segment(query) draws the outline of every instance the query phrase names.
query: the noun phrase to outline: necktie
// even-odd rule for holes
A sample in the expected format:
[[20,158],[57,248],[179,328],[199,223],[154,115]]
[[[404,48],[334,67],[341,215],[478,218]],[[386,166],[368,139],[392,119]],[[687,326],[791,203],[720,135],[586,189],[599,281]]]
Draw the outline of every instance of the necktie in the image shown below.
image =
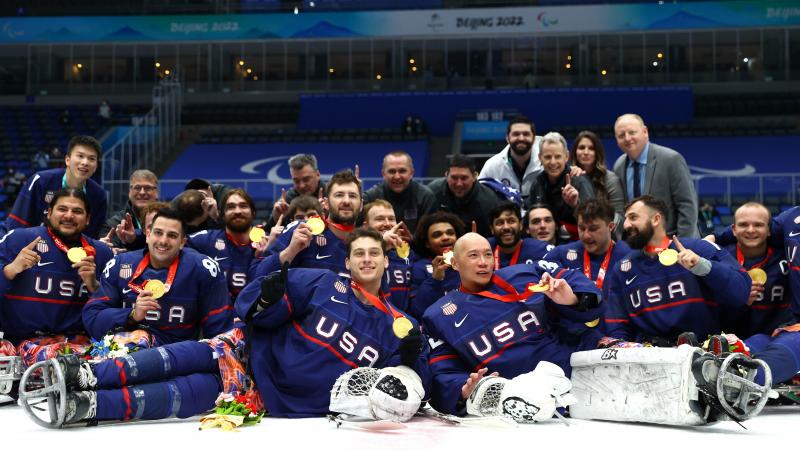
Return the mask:
[[634,160],[633,165],[633,192],[634,198],[641,196],[640,175],[640,163]]

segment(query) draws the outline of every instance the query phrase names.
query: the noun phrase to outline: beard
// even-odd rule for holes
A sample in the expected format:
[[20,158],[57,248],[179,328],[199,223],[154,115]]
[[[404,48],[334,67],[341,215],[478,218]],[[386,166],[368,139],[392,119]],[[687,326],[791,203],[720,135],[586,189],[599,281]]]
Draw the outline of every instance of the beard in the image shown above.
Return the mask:
[[654,234],[654,229],[652,225],[648,223],[643,230],[639,231],[634,228],[635,232],[631,233],[631,229],[627,229],[625,230],[628,234],[626,241],[631,248],[634,249],[639,250],[645,247],[652,238]]
[[[226,227],[232,231],[232,232],[239,233],[247,231],[250,229],[252,220],[247,220],[247,218],[241,216],[232,217],[232,218],[226,222]],[[239,219],[245,219],[243,220],[237,220]]]
[[332,209],[329,215],[329,220],[334,223],[350,226],[355,224],[357,216],[356,214],[349,218],[345,218],[340,215],[337,210],[335,213]]
[[509,145],[510,149],[518,156],[522,156],[530,152],[533,144],[532,142],[530,143],[523,141],[519,141]]
[[512,248],[517,245],[520,241],[521,240],[520,233],[516,232],[518,233],[514,233],[514,238],[512,242],[508,244],[505,244],[499,236],[495,236],[498,245],[503,248],[507,249],[508,248]]
[[76,229],[75,233],[67,234],[62,232],[57,226],[59,224],[54,224],[48,220],[49,226],[54,235],[66,243],[71,244],[75,244],[80,242],[80,237],[82,233],[83,229]]

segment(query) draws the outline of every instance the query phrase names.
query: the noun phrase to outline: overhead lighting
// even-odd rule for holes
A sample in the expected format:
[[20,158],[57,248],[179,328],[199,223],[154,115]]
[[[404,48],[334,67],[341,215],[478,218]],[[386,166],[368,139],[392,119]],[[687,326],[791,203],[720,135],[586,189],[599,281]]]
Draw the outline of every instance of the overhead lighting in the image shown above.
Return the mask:
[[256,75],[254,75],[253,78],[254,81],[258,81],[259,79],[260,78]]
[[377,74],[376,77],[377,80],[381,80],[382,79],[382,75],[381,74]]
[[746,57],[742,59],[744,60],[742,61],[745,63],[747,63],[751,60],[747,57]]
[[335,71],[335,69],[331,67],[330,69],[329,67],[329,73],[334,73]]
[[168,69],[165,69],[164,72],[167,76],[168,75],[172,72]]
[[84,66],[80,63],[77,63],[76,66],[78,69],[82,69],[83,67]]
[[653,61],[652,64],[653,67],[657,67],[659,65],[658,61]]
[[603,76],[607,75],[607,70],[603,69],[602,71],[601,69],[601,73]]
[[411,58],[410,60],[409,58],[409,64],[413,64],[415,63],[415,59]]
[[659,52],[658,54],[657,52],[657,57],[658,59],[662,59],[663,57],[663,53]]
[[239,60],[238,62],[239,66],[243,66],[245,65],[245,61],[243,60]]
[[572,65],[569,63],[568,62],[565,66],[566,69],[571,69]]
[[571,60],[570,61],[572,60],[572,56],[571,55],[567,55],[567,60]]
[[297,15],[299,12],[299,8],[296,6],[295,5],[293,12],[293,14]]
[[159,62],[155,62],[155,67],[157,68],[161,67],[161,63]]
[[250,68],[249,68],[245,71],[249,74],[253,73],[252,72],[252,69]]
[[414,66],[410,69],[414,72],[416,72],[418,70],[416,66]]

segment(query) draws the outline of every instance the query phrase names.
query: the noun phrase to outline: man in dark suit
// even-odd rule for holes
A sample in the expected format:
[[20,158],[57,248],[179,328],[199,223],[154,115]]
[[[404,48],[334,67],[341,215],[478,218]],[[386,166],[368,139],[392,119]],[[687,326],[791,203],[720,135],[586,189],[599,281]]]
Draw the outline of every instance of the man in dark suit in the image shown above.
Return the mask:
[[621,179],[627,202],[646,193],[666,202],[669,215],[665,226],[668,236],[676,234],[681,237],[699,237],[697,225],[698,209],[698,199],[687,163],[681,155],[672,149],[649,142],[648,130],[641,117],[635,114],[623,114],[616,120],[614,128],[617,144],[624,154],[618,158],[614,165],[614,172]]

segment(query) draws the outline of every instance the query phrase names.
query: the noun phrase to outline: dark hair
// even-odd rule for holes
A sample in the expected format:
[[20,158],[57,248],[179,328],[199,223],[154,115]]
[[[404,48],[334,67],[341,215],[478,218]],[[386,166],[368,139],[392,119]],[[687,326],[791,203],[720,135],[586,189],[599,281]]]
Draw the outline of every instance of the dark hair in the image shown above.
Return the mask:
[[53,197],[49,203],[49,209],[53,209],[60,198],[65,197],[71,197],[76,198],[80,200],[84,203],[84,208],[87,215],[91,215],[91,207],[88,198],[87,194],[81,189],[67,188],[62,188],[53,193]]
[[173,200],[174,208],[183,216],[182,219],[187,222],[192,222],[203,215],[205,212],[202,203],[204,196],[198,190],[190,189],[181,193]]
[[536,131],[534,123],[527,117],[523,115],[518,115],[510,120],[507,127],[506,134],[507,135],[509,134],[513,125],[518,124],[524,124],[529,125],[534,136],[536,135]]
[[506,211],[510,211],[516,216],[518,220],[522,221],[521,212],[519,207],[516,203],[509,201],[503,201],[496,206],[490,210],[489,214],[490,218],[490,224],[501,215]]
[[353,173],[350,169],[345,169],[334,174],[328,182],[325,188],[325,192],[326,196],[329,196],[332,188],[335,185],[347,184],[352,183],[356,184],[359,192],[359,196],[362,196],[361,182]]
[[71,154],[75,146],[82,146],[87,147],[95,151],[99,160],[102,153],[102,147],[98,140],[92,136],[82,135],[72,136],[68,144],[67,157]]
[[200,178],[196,178],[191,180],[185,185],[184,190],[191,190],[189,189],[198,190],[204,190],[210,188],[211,184],[206,180]]
[[587,175],[593,185],[597,197],[608,198],[608,189],[606,185],[606,174],[607,168],[605,162],[606,156],[603,144],[598,135],[591,131],[585,130],[579,133],[575,139],[571,148],[569,161],[570,165],[579,167],[576,153],[579,142],[584,138],[590,139],[595,152],[595,160],[593,168]]
[[162,209],[165,209],[170,207],[169,203],[161,201],[153,201],[148,203],[140,209],[140,215],[139,219],[141,224],[143,228],[149,228],[150,224],[146,224],[146,218],[148,214],[155,211],[156,212]]
[[457,154],[452,157],[448,165],[448,173],[451,168],[455,167],[468,169],[472,173],[476,171],[476,167],[474,159],[466,156],[462,154]]
[[288,216],[290,222],[292,221],[294,216],[298,210],[302,210],[306,211],[311,210],[315,211],[321,216],[323,212],[322,207],[317,198],[309,195],[301,195],[296,197],[290,202],[288,211],[284,219],[285,221]]
[[637,202],[642,202],[646,206],[651,209],[652,209],[661,214],[664,219],[666,227],[666,221],[668,217],[667,207],[665,202],[653,196],[649,195],[643,195],[633,199],[625,205],[625,209],[626,213],[631,206]]
[[223,211],[228,200],[232,195],[238,195],[242,197],[251,209],[253,216],[257,215],[256,214],[256,209],[255,204],[253,200],[249,194],[244,189],[240,188],[234,188],[229,190],[223,195],[222,200],[222,205],[220,205]]
[[461,237],[465,232],[465,226],[462,220],[454,214],[446,212],[439,211],[423,216],[418,222],[416,228],[413,241],[416,253],[428,257],[432,257],[430,250],[426,245],[428,234],[428,229],[433,225],[437,223],[448,223],[453,226],[457,238]]
[[347,252],[347,257],[349,258],[353,241],[360,238],[370,238],[380,243],[383,254],[386,255],[387,250],[385,242],[380,232],[374,229],[356,228],[348,234],[345,241]]
[[528,228],[529,224],[529,217],[531,212],[535,209],[545,209],[550,212],[551,216],[554,220],[556,216],[551,206],[547,204],[541,203],[535,203],[528,208],[526,212],[525,216],[523,220],[523,228]]
[[159,218],[161,217],[177,221],[181,224],[181,231],[183,236],[187,235],[186,234],[186,223],[183,216],[180,211],[170,208],[164,208],[158,210],[153,218],[153,223]]
[[615,212],[608,202],[600,199],[591,199],[581,202],[576,208],[574,213],[575,219],[581,218],[585,223],[599,218],[600,219],[607,223],[614,222]]

